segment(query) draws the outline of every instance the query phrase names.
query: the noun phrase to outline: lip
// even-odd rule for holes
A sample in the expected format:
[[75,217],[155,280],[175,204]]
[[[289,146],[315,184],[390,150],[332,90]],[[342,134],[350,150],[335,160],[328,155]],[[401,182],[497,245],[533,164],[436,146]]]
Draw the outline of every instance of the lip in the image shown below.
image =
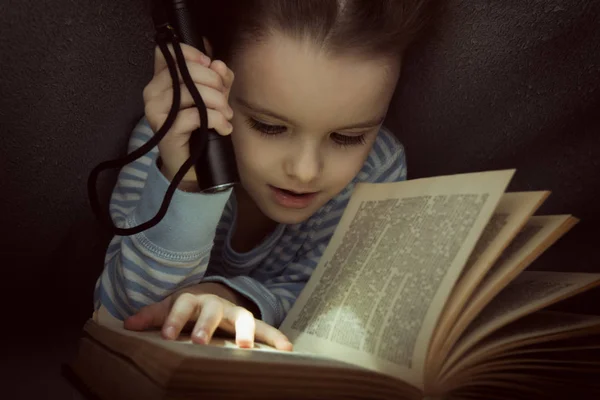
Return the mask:
[[289,191],[300,194],[296,195],[286,192],[284,189],[269,185],[273,196],[274,201],[283,207],[287,208],[300,209],[307,208],[317,196],[319,192],[298,192],[289,190]]

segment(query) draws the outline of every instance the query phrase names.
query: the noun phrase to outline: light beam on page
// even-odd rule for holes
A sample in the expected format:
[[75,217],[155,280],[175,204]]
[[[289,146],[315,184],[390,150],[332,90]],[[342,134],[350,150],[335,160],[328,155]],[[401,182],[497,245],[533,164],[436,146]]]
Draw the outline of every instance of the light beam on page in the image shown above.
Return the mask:
[[254,347],[254,342],[255,322],[254,317],[248,313],[240,312],[236,318],[235,325],[236,339],[236,343],[239,347],[244,348],[250,348]]

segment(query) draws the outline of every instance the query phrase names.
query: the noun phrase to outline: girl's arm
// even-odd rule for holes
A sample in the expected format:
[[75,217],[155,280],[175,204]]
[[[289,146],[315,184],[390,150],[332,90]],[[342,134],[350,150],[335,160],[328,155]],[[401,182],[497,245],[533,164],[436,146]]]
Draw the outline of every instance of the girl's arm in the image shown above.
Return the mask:
[[[257,307],[260,312],[256,317],[273,326],[278,327],[283,321],[285,317],[308,281],[328,245],[346,206],[349,198],[340,199],[336,208],[328,212],[329,219],[321,223],[322,229],[314,233],[311,240],[302,247],[306,250],[297,257],[295,262],[290,263],[280,275],[272,279],[262,283],[250,276],[241,275],[230,277],[224,271],[210,270],[203,282],[219,282],[229,287],[251,300]],[[406,180],[406,161],[403,148],[389,131],[384,130],[376,142],[366,165],[358,176],[359,181],[368,182],[390,182]]]
[[[143,232],[129,236],[114,236],[107,250],[104,269],[96,284],[94,295],[95,310],[102,305],[115,317],[123,319],[131,315],[144,306],[158,302],[177,290],[200,281],[206,269],[217,225],[231,191],[210,195],[183,192],[177,189],[164,218],[155,226]],[[157,148],[121,169],[110,202],[110,212],[115,224],[120,227],[132,227],[151,219],[158,211],[169,183],[156,166]],[[149,140],[154,133],[143,117],[135,128],[130,139],[128,153],[134,150]]]

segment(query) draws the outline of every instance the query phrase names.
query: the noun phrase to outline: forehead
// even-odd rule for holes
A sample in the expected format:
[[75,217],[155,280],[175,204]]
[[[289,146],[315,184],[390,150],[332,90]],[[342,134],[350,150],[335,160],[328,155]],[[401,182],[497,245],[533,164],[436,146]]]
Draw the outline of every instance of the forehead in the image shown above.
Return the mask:
[[326,129],[335,124],[342,125],[384,115],[396,84],[398,67],[393,60],[379,59],[372,60],[353,57],[333,56],[319,49],[312,43],[297,40],[281,35],[272,35],[263,42],[248,47],[236,57],[232,66],[235,76],[234,94],[301,124]]

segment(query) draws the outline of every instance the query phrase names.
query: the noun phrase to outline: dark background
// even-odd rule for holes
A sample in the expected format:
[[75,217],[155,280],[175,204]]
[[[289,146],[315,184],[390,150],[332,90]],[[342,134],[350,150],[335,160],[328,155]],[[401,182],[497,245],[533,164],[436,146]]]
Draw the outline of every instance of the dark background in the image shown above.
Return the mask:
[[[91,313],[93,285],[102,268],[103,251],[109,238],[99,230],[88,206],[86,187],[88,172],[99,162],[124,154],[127,138],[143,110],[142,90],[152,76],[154,41],[149,1],[57,0],[4,0],[0,5],[0,168],[2,188],[0,198],[1,262],[5,289],[2,293],[3,334],[19,338],[3,359],[25,384],[15,386],[13,398],[73,398],[73,391],[60,378],[60,363],[72,357],[81,326]],[[494,169],[518,168],[509,190],[553,190],[553,194],[539,212],[543,214],[573,213],[583,221],[531,266],[536,269],[600,272],[599,231],[600,163],[600,1],[552,0],[528,1],[448,0],[424,38],[410,50],[388,123],[406,145],[410,178]],[[566,302],[564,307],[581,312],[600,313],[600,295],[597,290]],[[105,201],[116,175],[108,173],[101,186]]]

